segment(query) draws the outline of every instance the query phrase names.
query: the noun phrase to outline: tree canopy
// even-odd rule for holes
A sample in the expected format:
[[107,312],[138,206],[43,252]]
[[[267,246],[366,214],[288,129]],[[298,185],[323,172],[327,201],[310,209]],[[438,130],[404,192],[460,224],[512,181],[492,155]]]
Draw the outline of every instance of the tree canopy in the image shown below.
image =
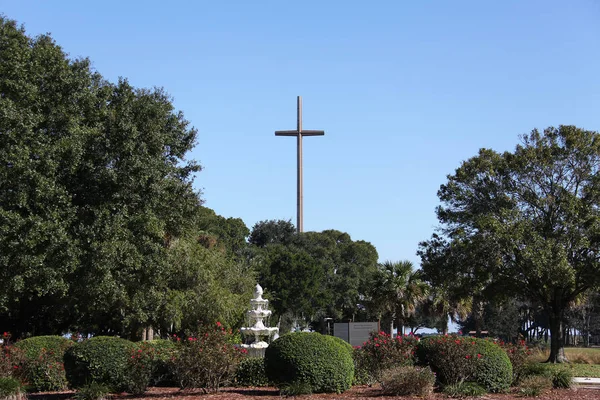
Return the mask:
[[[0,328],[17,336],[61,332],[74,329],[131,336],[144,325],[179,325],[181,309],[168,318],[176,303],[190,310],[196,302],[183,295],[193,292],[212,304],[231,301],[229,296],[252,289],[223,278],[236,268],[227,255],[201,246],[199,231],[208,232],[221,240],[230,253],[234,253],[249,233],[243,222],[232,219],[212,227],[203,216],[210,213],[201,207],[200,194],[192,189],[192,179],[201,166],[185,157],[195,144],[196,132],[182,114],[174,109],[169,96],[161,89],[136,89],[124,79],[112,84],[91,68],[88,59],[72,59],[46,34],[32,39],[13,21],[0,16],[0,287]],[[216,300],[214,292],[218,286],[224,293]],[[195,275],[183,285],[183,274]],[[188,315],[201,320],[197,312]]]
[[600,135],[570,125],[525,134],[514,152],[499,153],[486,149],[481,149],[478,155],[464,162],[440,189],[438,195],[442,203],[436,213],[441,224],[440,232],[422,244],[420,249],[425,275],[434,279],[445,274],[454,276],[455,287],[464,289],[470,284],[474,293],[485,296],[509,291],[541,304],[550,316],[551,344],[550,362],[560,361],[564,358],[561,324],[569,305],[600,282],[600,216],[599,212],[600,188]]
[[253,245],[254,251],[252,262],[257,272],[259,281],[269,293],[275,312],[280,316],[286,313],[311,321],[317,321],[322,317],[328,317],[338,320],[352,320],[361,312],[368,285],[377,265],[377,251],[370,243],[363,241],[353,241],[348,234],[334,230],[315,232],[295,233],[295,227],[288,221],[270,221],[258,222],[251,232],[249,242]]

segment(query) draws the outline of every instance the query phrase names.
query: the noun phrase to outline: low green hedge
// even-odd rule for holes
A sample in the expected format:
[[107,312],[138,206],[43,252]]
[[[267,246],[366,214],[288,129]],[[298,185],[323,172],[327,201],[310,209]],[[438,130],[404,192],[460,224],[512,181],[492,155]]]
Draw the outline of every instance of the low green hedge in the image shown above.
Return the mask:
[[38,336],[25,339],[16,343],[14,346],[22,350],[24,358],[22,362],[22,372],[27,382],[27,390],[35,392],[44,391],[57,391],[67,389],[67,381],[63,363],[64,354],[69,348],[73,346],[74,342],[61,336]]
[[511,384],[513,376],[512,367],[509,359],[505,352],[497,345],[489,340],[451,335],[452,336],[433,336],[422,339],[417,347],[417,362],[422,365],[429,365],[434,372],[436,372],[438,381],[443,385],[449,385],[471,381],[476,382],[490,392],[498,392],[508,390]]
[[126,391],[130,384],[130,374],[128,368],[128,360],[131,356],[131,352],[136,348],[134,343],[124,339],[113,337],[100,337],[92,338],[76,344],[65,353],[65,366],[66,376],[71,387],[78,388],[93,382],[106,385],[116,392]]
[[333,392],[340,393],[350,388],[353,380],[354,370],[352,355],[352,348],[349,344],[338,338],[317,333],[306,333],[300,332],[283,335],[276,340],[266,349],[264,362],[266,375],[275,385],[281,388],[302,385],[314,392]]
[[248,357],[241,361],[237,367],[234,379],[234,383],[236,386],[249,387],[260,387],[269,386],[269,380],[266,375],[265,370],[264,358]]

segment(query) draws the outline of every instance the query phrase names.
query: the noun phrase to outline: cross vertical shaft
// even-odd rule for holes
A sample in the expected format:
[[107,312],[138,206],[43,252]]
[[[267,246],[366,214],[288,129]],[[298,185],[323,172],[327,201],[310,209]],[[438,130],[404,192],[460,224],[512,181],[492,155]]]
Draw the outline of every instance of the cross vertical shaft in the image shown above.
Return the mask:
[[297,130],[281,131],[275,131],[276,136],[297,136],[297,233],[303,232],[303,188],[302,141],[302,136],[319,136],[324,135],[324,131],[310,130],[302,130],[302,100],[301,96],[297,96]]
[[297,98],[297,170],[297,232],[303,232],[303,181],[302,148],[302,99],[300,95]]

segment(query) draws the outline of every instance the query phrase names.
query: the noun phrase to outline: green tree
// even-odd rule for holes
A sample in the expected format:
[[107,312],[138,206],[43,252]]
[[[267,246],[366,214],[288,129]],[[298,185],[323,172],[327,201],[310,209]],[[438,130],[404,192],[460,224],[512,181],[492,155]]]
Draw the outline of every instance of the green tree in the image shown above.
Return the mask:
[[290,244],[296,233],[296,229],[290,220],[265,220],[256,223],[253,227],[248,240],[249,243],[260,248],[262,248],[270,244]]
[[70,60],[47,34],[31,39],[12,21],[0,16],[0,217],[0,326],[16,335],[58,333],[70,328],[94,329],[98,333],[133,335],[135,330],[156,318],[162,301],[161,290],[168,275],[167,252],[169,242],[189,228],[201,200],[192,189],[192,176],[200,167],[184,158],[194,144],[196,134],[180,112],[174,111],[169,96],[161,89],[134,89],[124,79],[113,85],[93,71],[88,60]]
[[232,217],[226,218],[215,213],[213,210],[206,207],[199,206],[196,227],[200,231],[214,236],[220,247],[225,248],[233,254],[238,255],[243,252],[247,245],[246,239],[249,235],[250,231],[241,218],[234,218]]
[[[408,319],[415,313],[417,306],[427,298],[429,288],[425,282],[421,279],[421,272],[414,270],[413,264],[409,261],[405,261],[395,262],[387,261],[379,265],[371,291],[371,303],[373,308],[378,311],[381,319],[387,313],[390,323],[390,334],[392,333],[396,321],[399,328],[403,327],[408,323]],[[398,334],[402,334],[399,329]]]
[[[551,343],[550,363],[565,361],[562,323],[567,308],[582,295],[599,283],[600,220],[599,215],[600,183],[600,138],[598,133],[569,126],[546,129],[542,134],[536,130],[522,137],[522,142],[514,151],[501,154],[485,149],[480,150],[479,155],[464,162],[440,189],[438,195],[443,205],[438,208],[437,213],[445,239],[441,241],[436,238],[422,244],[421,249],[424,264],[435,268],[443,264],[436,262],[429,263],[429,255],[441,255],[444,251],[431,251],[436,247],[467,255],[463,261],[445,264],[459,276],[471,275],[484,286],[495,284],[542,305],[550,319]],[[485,273],[474,275],[473,262]]]
[[[361,311],[367,289],[377,265],[377,251],[370,243],[363,241],[353,241],[348,234],[335,230],[328,230],[321,232],[309,232],[297,234],[294,227],[289,221],[261,221],[254,226],[249,239],[251,251],[249,263],[258,271],[259,281],[269,293],[278,315],[291,311],[298,317],[302,316],[316,322],[325,317],[341,320],[353,320]],[[306,299],[300,299],[300,295],[295,293],[305,293]]]

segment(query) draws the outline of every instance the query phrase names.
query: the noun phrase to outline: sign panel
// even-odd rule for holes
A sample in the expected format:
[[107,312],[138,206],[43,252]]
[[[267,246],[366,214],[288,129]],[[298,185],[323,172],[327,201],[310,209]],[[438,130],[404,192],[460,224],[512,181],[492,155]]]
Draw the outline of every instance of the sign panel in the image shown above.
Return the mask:
[[357,322],[353,323],[349,323],[348,332],[349,339],[348,342],[353,346],[362,346],[369,338],[369,334],[372,332],[378,332],[379,328],[378,322]]
[[339,338],[347,342],[349,342],[349,324],[347,323],[334,323],[334,336]]

